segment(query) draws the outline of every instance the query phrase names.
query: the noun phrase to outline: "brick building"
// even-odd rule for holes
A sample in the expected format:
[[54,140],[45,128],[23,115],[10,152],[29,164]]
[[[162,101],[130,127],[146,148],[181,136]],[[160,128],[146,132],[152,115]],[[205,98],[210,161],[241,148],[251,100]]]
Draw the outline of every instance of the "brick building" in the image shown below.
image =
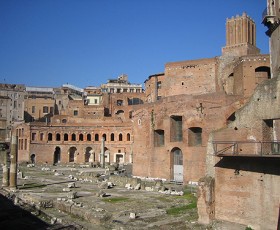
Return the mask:
[[21,84],[0,84],[0,117],[2,125],[1,126],[1,134],[2,140],[9,142],[10,140],[10,133],[13,127],[19,123],[23,122],[24,118],[24,104],[25,90],[25,86]]
[[[280,1],[267,0],[267,7],[263,14],[263,23],[268,29],[266,33],[270,38],[270,45],[271,73],[269,79],[259,82],[252,96],[244,106],[233,114],[232,118],[226,127],[212,132],[209,137],[207,150],[206,165],[206,176],[200,181],[198,202],[199,220],[203,223],[209,223],[214,219],[229,221],[251,226],[252,229],[280,229],[280,211],[279,207],[280,187],[280,141],[279,137],[280,133],[280,113],[279,106],[280,90],[279,86],[280,72],[280,45],[279,41],[280,33]],[[264,75],[258,73],[258,76]]]
[[79,93],[72,94],[73,87],[63,88],[59,97],[55,95],[55,113],[47,123],[27,123],[17,127],[17,134],[19,138],[19,160],[54,163],[73,163],[100,162],[101,144],[101,137],[105,138],[105,152],[107,163],[133,163],[133,175],[147,177],[158,177],[185,183],[196,182],[204,176],[207,168],[205,162],[209,136],[213,131],[223,128],[235,118],[235,112],[248,102],[256,87],[266,80],[271,78],[269,55],[259,54],[259,50],[255,45],[255,23],[245,14],[228,20],[242,21],[242,27],[237,23],[227,23],[227,34],[231,31],[245,31],[248,35],[231,42],[228,35],[226,45],[223,49],[223,56],[217,57],[166,63],[164,73],[151,75],[145,82],[146,90],[143,94],[141,85],[137,85],[138,89],[128,82],[126,74],[117,79],[109,80],[107,84],[101,85],[101,92],[93,88],[87,88]]
[[100,156],[102,139],[105,139],[105,161],[107,164],[114,163],[131,163],[132,159],[132,152],[133,132],[130,118],[133,111],[142,104],[145,97],[144,93],[129,92],[123,93],[101,93],[101,89],[97,87],[88,87],[83,90],[68,84],[53,90],[54,94],[51,101],[54,108],[54,113],[42,122],[35,121],[18,125],[15,131],[19,139],[18,151],[19,155],[19,162],[31,162],[55,164],[64,163],[85,163],[100,164]]
[[257,86],[267,79],[271,79],[269,55],[259,54],[259,50],[255,45],[255,23],[245,13],[232,19],[227,19],[226,34],[230,34],[230,31],[236,31],[241,37],[232,41],[232,35],[226,37],[226,45],[223,49],[223,56],[217,57],[166,63],[164,72],[152,75],[145,81],[146,91],[146,99],[143,108],[133,114],[134,141],[133,146],[133,175],[145,177],[163,178],[188,183],[196,182],[205,175],[206,169],[205,162],[209,136],[212,131],[221,129],[234,119],[236,111],[247,102]]

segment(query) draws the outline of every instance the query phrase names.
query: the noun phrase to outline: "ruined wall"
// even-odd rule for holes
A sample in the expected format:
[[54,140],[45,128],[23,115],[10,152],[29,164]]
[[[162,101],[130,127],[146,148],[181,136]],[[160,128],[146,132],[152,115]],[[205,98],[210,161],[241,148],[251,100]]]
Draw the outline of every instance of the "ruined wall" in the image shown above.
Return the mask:
[[[238,147],[239,157],[227,157],[219,158],[213,156],[213,148],[208,147],[207,160],[207,174],[215,178],[215,219],[224,220],[250,225],[255,229],[275,229],[277,225],[279,210],[279,199],[280,195],[279,188],[280,184],[279,155],[268,157],[260,157],[260,153],[266,154],[264,146],[261,148],[259,144],[240,144]],[[219,130],[213,133],[211,141],[268,141],[279,140],[279,125],[280,111],[279,107],[280,89],[279,79],[274,78],[262,82],[257,88],[254,94],[250,99],[247,104],[235,113],[236,119],[228,124],[227,128]],[[267,120],[271,121],[269,125],[272,125],[273,131],[268,136],[268,129],[264,129],[267,125]],[[214,167],[214,170],[210,169]]]
[[[184,183],[191,181],[198,181],[205,173],[205,156],[208,137],[210,132],[223,126],[226,124],[226,115],[239,108],[241,104],[233,103],[239,99],[233,96],[228,96],[222,94],[209,94],[197,96],[189,96],[183,95],[164,98],[157,103],[153,103],[146,105],[144,109],[135,112],[133,119],[133,131],[134,135],[133,152],[133,175],[138,176],[158,177],[173,180],[173,154],[176,149],[181,149],[183,156],[183,171]],[[172,137],[175,127],[172,127],[171,117],[182,117],[182,139],[174,141]],[[201,143],[193,144],[190,139],[190,129],[201,128]],[[160,146],[156,145],[155,134],[158,131],[164,133],[163,142]]]
[[270,39],[270,43],[271,63],[271,68],[273,76],[274,77],[278,77],[280,74],[280,25],[280,4],[279,0],[277,1],[272,1],[268,4],[274,3],[270,6],[269,5],[270,11],[271,9],[273,13],[270,14],[274,16],[275,16],[273,26],[270,24],[271,27],[274,27]]
[[145,101],[149,103],[154,102],[163,97],[165,92],[163,86],[163,85],[165,81],[165,74],[163,73],[159,74],[158,74],[150,76],[145,82],[145,91],[146,99]]
[[[234,75],[234,86],[233,90],[234,94],[244,95],[244,97],[248,97],[252,95],[254,91],[258,84],[259,84],[263,81],[271,78],[270,73],[269,66],[269,62],[270,60],[268,55],[253,55],[255,56],[251,56],[241,57],[239,60],[235,65],[235,67],[233,71]],[[266,67],[266,69],[262,71],[257,70],[264,67]]]
[[193,95],[210,93],[215,92],[217,87],[216,82],[217,61],[215,57],[210,59],[202,59],[198,60],[167,63],[165,66],[165,79],[162,84],[162,88],[164,91],[164,97],[183,94],[188,95]]
[[[29,98],[24,100],[24,104],[25,118],[27,121],[33,121],[42,118],[46,115],[50,113],[54,114],[55,100],[52,98],[48,98],[50,97],[42,98],[39,97],[35,98]],[[45,110],[44,112],[44,107],[47,107],[47,113]],[[32,107],[36,107],[35,108],[33,111]]]
[[252,226],[253,229],[276,229],[278,219],[280,191],[278,189],[280,185],[279,172],[279,159],[270,159],[238,158],[231,159],[227,158],[223,158],[216,166],[215,189],[215,215],[216,219],[230,221]]

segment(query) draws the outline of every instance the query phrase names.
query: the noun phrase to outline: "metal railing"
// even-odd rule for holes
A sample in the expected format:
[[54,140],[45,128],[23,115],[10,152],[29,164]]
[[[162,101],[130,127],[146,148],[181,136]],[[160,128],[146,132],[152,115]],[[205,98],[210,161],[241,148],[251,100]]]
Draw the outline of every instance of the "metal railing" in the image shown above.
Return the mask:
[[256,155],[260,156],[275,155],[279,155],[280,157],[280,141],[214,141],[211,143],[213,143],[215,155]]

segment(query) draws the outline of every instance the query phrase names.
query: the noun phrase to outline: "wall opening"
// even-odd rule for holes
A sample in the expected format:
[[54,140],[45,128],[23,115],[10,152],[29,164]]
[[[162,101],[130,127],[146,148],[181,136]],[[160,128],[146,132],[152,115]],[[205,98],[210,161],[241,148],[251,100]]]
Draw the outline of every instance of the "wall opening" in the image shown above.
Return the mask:
[[56,164],[60,163],[61,155],[61,151],[60,147],[56,147],[54,153],[53,163]]
[[172,172],[170,172],[174,175],[172,175],[172,179],[177,182],[183,182],[183,156],[182,152],[180,148],[179,148],[176,147],[171,150],[171,164]]
[[202,144],[202,128],[198,127],[192,127],[188,129],[188,146],[201,146]]
[[95,134],[95,141],[99,141],[99,135],[97,134]]
[[72,163],[70,162],[75,162],[75,158],[76,152],[77,151],[76,147],[70,147],[69,152],[69,162]]
[[235,112],[231,114],[227,119],[227,124],[231,123],[231,122],[235,121],[236,118],[235,113]]
[[52,133],[48,133],[48,141],[52,141]]
[[159,147],[164,146],[164,130],[154,130],[154,145],[155,147]]
[[84,162],[86,163],[90,162],[91,152],[92,154],[92,148],[91,147],[87,147],[85,153],[85,157]]
[[170,119],[170,141],[173,142],[182,142],[183,138],[182,125],[182,116],[171,116]]
[[36,155],[35,154],[31,154],[30,159],[32,164],[35,164],[36,160],[35,162],[36,158]]
[[261,66],[255,69],[255,73],[256,83],[258,84],[262,82],[262,81],[267,79],[271,79],[271,75],[270,68],[266,66]]

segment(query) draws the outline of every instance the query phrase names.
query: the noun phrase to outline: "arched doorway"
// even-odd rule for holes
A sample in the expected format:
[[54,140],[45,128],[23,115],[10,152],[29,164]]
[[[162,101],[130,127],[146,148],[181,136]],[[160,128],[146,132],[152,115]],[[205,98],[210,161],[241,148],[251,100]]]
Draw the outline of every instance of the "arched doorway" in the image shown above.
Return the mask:
[[173,175],[173,180],[176,182],[183,182],[183,155],[181,149],[177,148],[173,148],[171,152],[171,164],[172,172],[171,172]]
[[53,163],[56,164],[60,163],[61,155],[61,151],[60,147],[56,147],[54,153]]
[[91,152],[92,154],[92,148],[91,147],[87,147],[85,153],[85,157],[84,161],[87,163],[88,162],[90,162]]
[[32,164],[36,163],[35,162],[35,156],[36,158],[35,154],[31,154],[30,159]]
[[105,163],[109,164],[110,162],[110,153],[109,149],[105,147],[104,150]]
[[75,154],[77,150],[77,148],[75,147],[70,147],[69,152],[69,162],[75,162]]

